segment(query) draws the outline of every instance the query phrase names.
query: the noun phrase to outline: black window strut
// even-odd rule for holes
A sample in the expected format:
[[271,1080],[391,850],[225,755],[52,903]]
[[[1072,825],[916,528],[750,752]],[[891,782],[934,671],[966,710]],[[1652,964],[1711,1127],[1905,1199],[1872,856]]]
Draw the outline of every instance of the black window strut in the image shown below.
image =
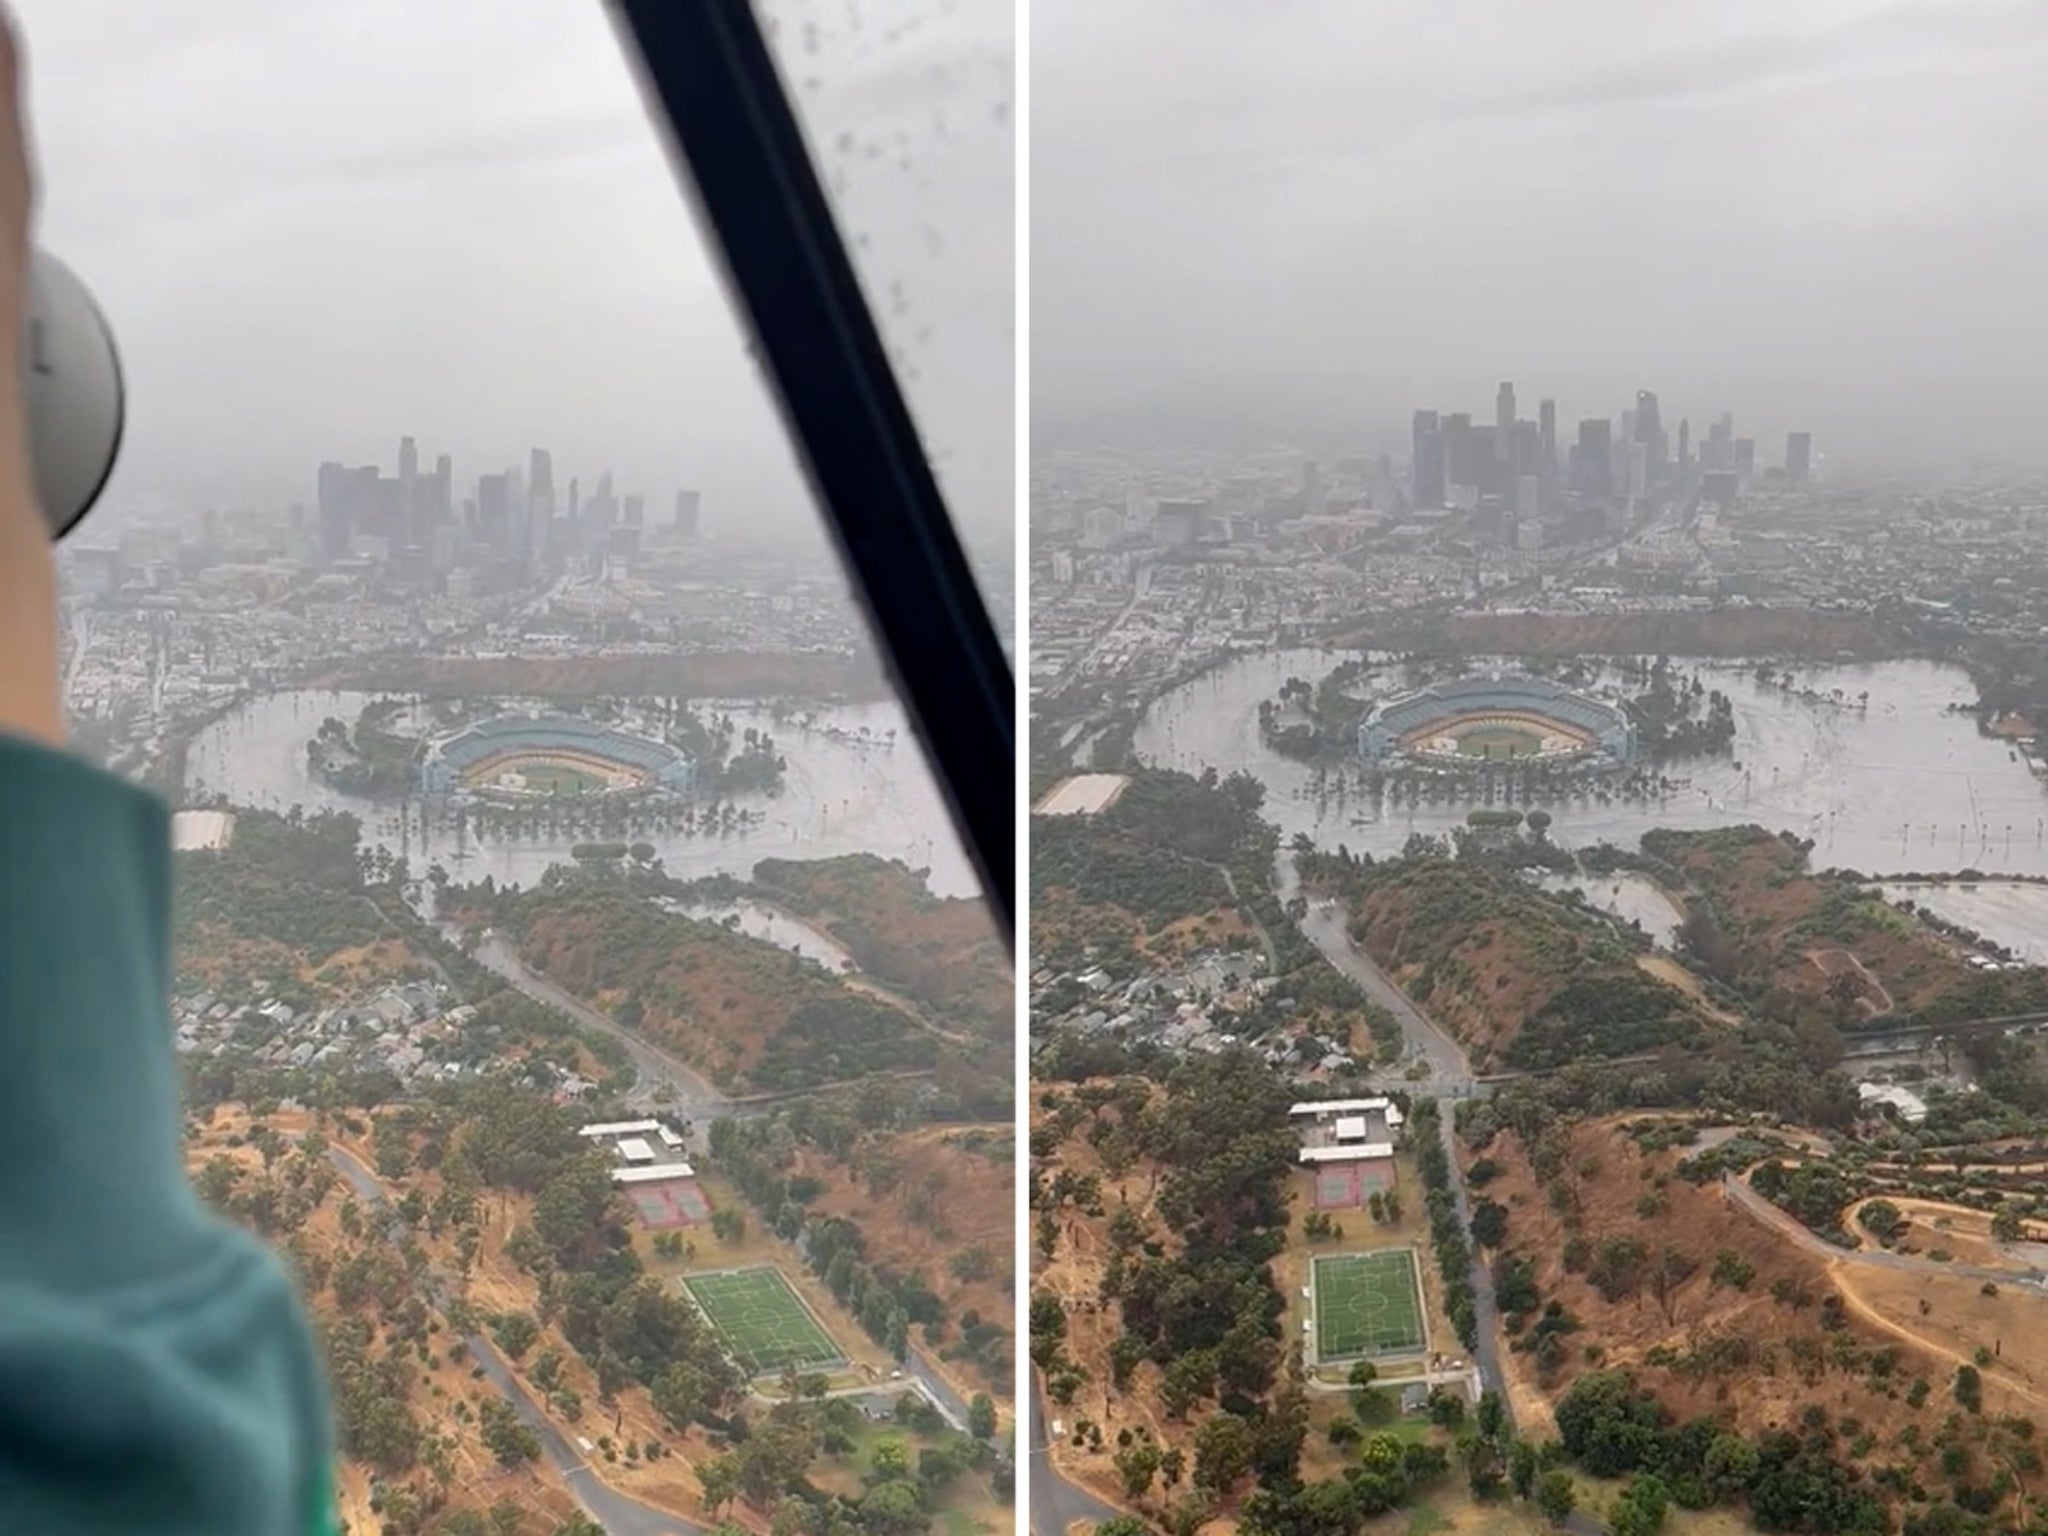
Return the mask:
[[1014,948],[1015,790],[1014,682],[855,274],[750,0],[611,0],[623,33],[637,46],[650,98],[666,116],[738,308],[750,326],[789,432],[993,910]]

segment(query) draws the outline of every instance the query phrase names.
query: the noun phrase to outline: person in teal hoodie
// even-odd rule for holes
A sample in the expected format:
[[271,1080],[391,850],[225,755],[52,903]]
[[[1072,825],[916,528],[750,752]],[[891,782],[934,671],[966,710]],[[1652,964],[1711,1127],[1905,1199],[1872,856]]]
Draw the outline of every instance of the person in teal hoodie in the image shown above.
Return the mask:
[[336,1531],[329,1421],[319,1358],[302,1309],[280,1264],[258,1240],[212,1216],[184,1179],[168,999],[171,865],[167,808],[143,791],[66,753],[57,658],[57,601],[52,553],[33,495],[19,374],[33,199],[17,47],[8,19],[0,13],[0,325],[17,343],[0,369],[0,1532],[73,1536],[295,1536]]

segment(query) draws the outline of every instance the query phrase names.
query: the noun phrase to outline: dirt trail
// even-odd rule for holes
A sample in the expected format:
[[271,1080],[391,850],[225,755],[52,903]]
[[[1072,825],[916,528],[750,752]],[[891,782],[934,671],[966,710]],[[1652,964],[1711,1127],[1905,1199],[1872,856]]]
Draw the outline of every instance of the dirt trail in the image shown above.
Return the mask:
[[[1850,1264],[1830,1265],[1830,1278],[1849,1310],[1868,1323],[1902,1340],[1918,1350],[1955,1366],[1976,1364],[1972,1358],[1924,1336],[1886,1315],[1866,1300],[1847,1271],[1854,1267]],[[2048,1406],[2048,1395],[2013,1380],[2009,1374],[1985,1371],[1985,1382],[1988,1387],[2004,1391],[2039,1406]]]

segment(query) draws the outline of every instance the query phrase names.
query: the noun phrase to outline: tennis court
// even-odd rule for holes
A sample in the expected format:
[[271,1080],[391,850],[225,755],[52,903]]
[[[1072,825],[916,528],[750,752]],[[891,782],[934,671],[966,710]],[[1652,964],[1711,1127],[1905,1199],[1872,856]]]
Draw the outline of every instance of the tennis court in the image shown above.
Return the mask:
[[844,1356],[778,1268],[764,1267],[685,1276],[680,1283],[704,1315],[736,1364],[751,1375],[771,1374],[793,1364],[801,1369],[825,1369],[846,1363]]
[[1319,1256],[1313,1261],[1312,1282],[1317,1358],[1325,1362],[1421,1351],[1425,1342],[1415,1249],[1405,1247],[1354,1254]]
[[708,1200],[694,1180],[676,1180],[627,1186],[626,1192],[643,1227],[656,1232],[707,1223],[711,1214]]

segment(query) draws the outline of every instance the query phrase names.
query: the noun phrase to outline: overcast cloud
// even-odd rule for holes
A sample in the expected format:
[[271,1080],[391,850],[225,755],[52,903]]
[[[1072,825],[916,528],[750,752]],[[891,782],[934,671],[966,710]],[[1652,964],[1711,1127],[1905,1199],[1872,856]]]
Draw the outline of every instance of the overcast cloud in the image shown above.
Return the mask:
[[[702,489],[706,530],[721,538],[815,527],[807,496],[607,18],[597,0],[149,0],[19,0],[43,179],[42,241],[85,276],[113,320],[131,388],[129,433],[111,504],[310,503],[319,460],[394,463],[401,434],[454,458],[458,486],[551,447],[558,480],[608,469],[664,516],[678,487]],[[889,338],[909,359],[908,387],[958,515],[986,543],[1008,544],[1013,491],[1012,28],[1007,6],[943,0],[771,0],[779,44]]]
[[1732,0],[1682,6],[1639,0],[1264,0],[1036,0],[1032,13],[1032,359],[1035,442],[1293,439],[1328,446],[1395,446],[1418,405],[1491,415],[1494,384],[1513,378],[1524,402],[1556,396],[1562,422],[1620,412],[1639,386],[1659,390],[1667,424],[1733,410],[1738,434],[1758,436],[1760,462],[1777,462],[1786,429],[1809,428],[1838,468],[1952,467],[1968,456],[2048,463],[2048,305],[2041,265],[2048,246],[2048,5],[1951,0],[1900,6],[1865,0]]

